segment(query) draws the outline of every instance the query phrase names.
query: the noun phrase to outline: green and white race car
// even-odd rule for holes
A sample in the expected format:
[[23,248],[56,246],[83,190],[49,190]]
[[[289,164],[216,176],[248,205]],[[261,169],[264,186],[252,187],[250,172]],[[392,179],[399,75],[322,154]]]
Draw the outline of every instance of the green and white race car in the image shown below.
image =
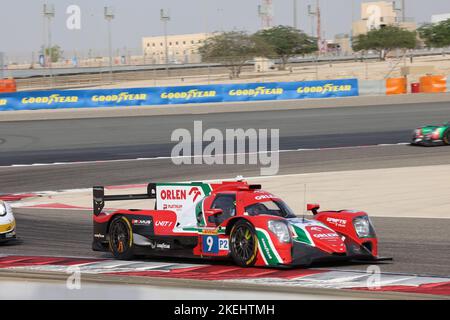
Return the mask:
[[413,132],[412,143],[414,145],[432,146],[435,145],[450,145],[450,121],[445,124],[439,125],[429,125],[418,128]]

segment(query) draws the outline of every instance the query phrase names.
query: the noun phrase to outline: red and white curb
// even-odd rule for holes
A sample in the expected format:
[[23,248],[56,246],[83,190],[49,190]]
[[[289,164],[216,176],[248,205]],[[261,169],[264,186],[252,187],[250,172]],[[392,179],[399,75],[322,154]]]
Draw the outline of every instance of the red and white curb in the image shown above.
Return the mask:
[[[381,273],[376,275],[362,271],[350,271],[315,269],[290,269],[244,268],[228,265],[189,264],[185,263],[180,264],[174,263],[139,261],[121,261],[102,259],[51,257],[27,256],[6,256],[0,256],[0,269],[20,271],[49,272],[59,272],[68,273],[76,271],[82,274],[102,274],[114,276],[131,276],[188,279],[259,284],[278,286],[363,290],[401,292],[450,296],[450,277],[438,277],[398,274]],[[375,275],[377,281],[372,280]]]

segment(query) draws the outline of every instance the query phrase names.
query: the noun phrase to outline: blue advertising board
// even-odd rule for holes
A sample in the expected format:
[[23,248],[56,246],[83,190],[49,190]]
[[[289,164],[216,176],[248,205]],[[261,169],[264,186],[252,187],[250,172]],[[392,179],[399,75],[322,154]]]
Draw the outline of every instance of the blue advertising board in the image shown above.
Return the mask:
[[247,84],[232,84],[162,87],[157,87],[122,89],[74,90],[34,91],[0,94],[0,111],[13,110],[27,110],[73,108],[85,108],[127,106],[202,103],[249,101],[274,100],[308,99],[359,96],[358,79],[341,79],[339,80],[331,80],[296,82],[251,83]]

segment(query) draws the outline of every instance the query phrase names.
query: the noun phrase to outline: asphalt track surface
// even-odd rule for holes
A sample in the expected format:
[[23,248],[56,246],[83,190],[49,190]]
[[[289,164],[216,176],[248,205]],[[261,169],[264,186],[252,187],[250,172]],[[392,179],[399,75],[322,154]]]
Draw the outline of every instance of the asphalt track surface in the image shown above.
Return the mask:
[[409,141],[413,129],[423,124],[444,122],[450,120],[450,103],[431,103],[426,105],[422,104],[354,107],[255,112],[239,112],[196,115],[180,115],[90,119],[8,122],[0,124],[0,166],[16,164],[24,164],[75,161],[126,159],[145,157],[169,156],[174,143],[169,140],[174,129],[184,128],[193,131],[193,121],[202,120],[204,129],[215,128],[221,130],[237,128],[267,128],[280,130],[280,149],[339,147],[373,144],[389,144]]
[[[174,129],[181,128],[193,130],[193,120],[202,120],[205,128],[280,128],[280,149],[337,148],[331,149],[280,153],[280,174],[413,166],[440,164],[450,164],[450,147],[422,148],[403,145],[360,147],[365,145],[394,144],[409,141],[411,132],[415,127],[430,123],[441,123],[450,120],[450,103],[427,104],[349,108],[312,109],[250,113],[229,113],[223,114],[138,117],[103,119],[61,120],[1,123],[0,128],[0,166],[0,193],[53,190],[90,187],[94,185],[107,185],[163,181],[197,180],[235,176],[239,174],[254,176],[259,174],[258,166],[210,166],[204,165],[174,166],[169,159],[112,161],[106,162],[64,165],[9,167],[9,165],[74,161],[89,161],[169,156],[172,145],[170,135]],[[430,274],[446,276],[450,274],[450,252],[448,248],[450,229],[450,219],[373,218],[380,240],[381,255],[394,256],[396,262],[380,265],[383,272]],[[92,252],[90,248],[92,228],[90,212],[84,211],[17,209],[16,213],[22,244],[1,247],[1,253],[19,254],[99,257],[106,255]],[[344,265],[337,268],[366,268],[362,265]]]

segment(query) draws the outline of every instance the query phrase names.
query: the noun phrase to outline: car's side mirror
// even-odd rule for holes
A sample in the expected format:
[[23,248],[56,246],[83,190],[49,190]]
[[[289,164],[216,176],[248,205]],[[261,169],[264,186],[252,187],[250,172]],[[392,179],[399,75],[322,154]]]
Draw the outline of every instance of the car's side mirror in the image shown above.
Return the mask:
[[317,214],[319,209],[320,209],[320,205],[318,204],[307,204],[307,211],[310,211],[314,214],[312,215],[316,215]]
[[208,217],[208,222],[216,222],[214,221],[219,215],[223,214],[223,210],[221,209],[208,209],[210,210],[205,210],[205,213]]

